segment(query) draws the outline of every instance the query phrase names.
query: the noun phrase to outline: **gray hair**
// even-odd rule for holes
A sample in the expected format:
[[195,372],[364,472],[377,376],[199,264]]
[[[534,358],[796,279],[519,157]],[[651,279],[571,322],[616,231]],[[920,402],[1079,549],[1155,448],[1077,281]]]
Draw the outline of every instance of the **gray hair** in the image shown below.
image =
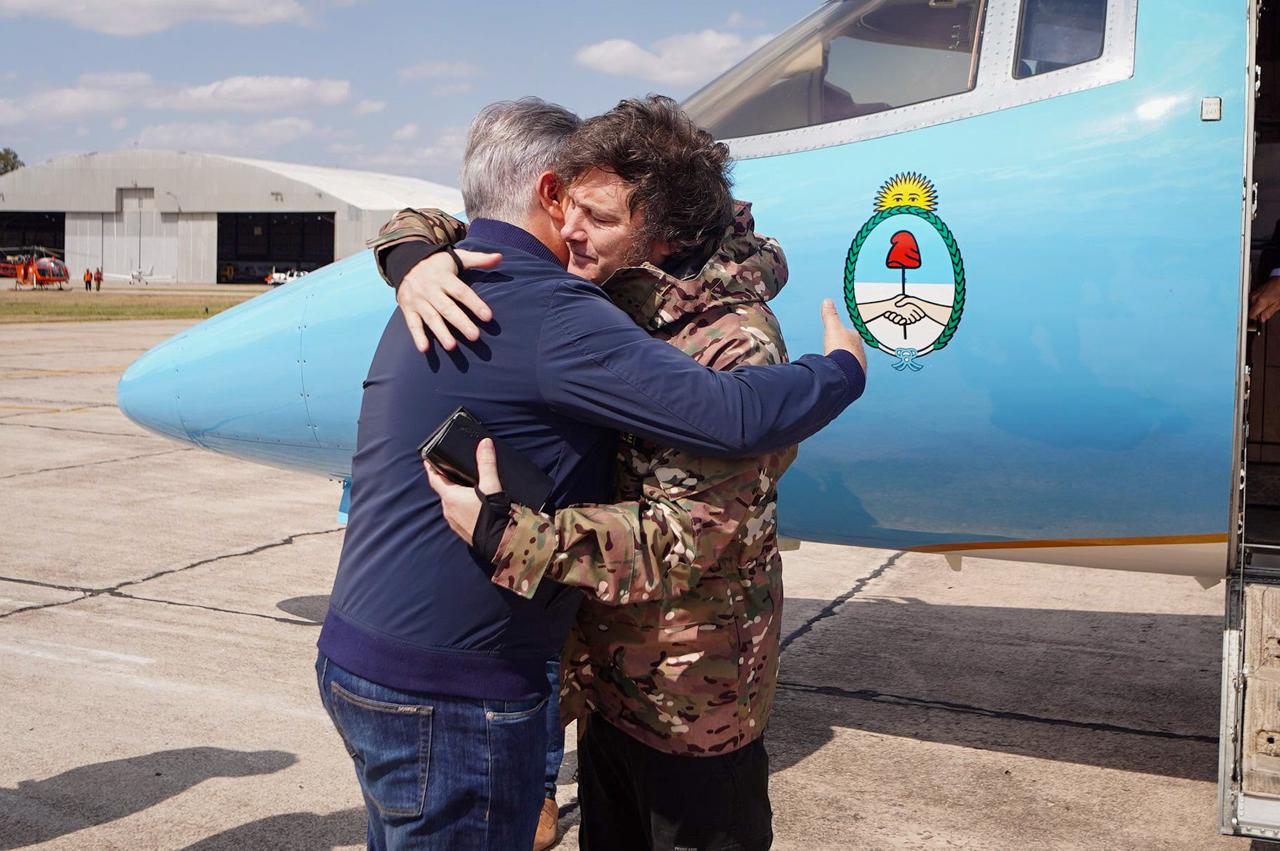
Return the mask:
[[562,107],[534,97],[526,97],[516,101],[503,101],[491,104],[480,111],[470,126],[460,176],[460,186],[467,216],[472,220],[483,217],[520,225],[526,221],[534,201],[532,197],[533,184],[538,175],[552,168],[570,134],[578,128],[581,122],[577,115]]

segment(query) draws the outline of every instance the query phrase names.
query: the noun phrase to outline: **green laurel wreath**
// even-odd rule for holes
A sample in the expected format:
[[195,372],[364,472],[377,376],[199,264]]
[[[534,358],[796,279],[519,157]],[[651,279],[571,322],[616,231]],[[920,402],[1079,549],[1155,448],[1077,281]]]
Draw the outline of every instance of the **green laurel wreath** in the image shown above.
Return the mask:
[[919,207],[901,206],[878,212],[867,221],[853,239],[846,260],[844,274],[844,293],[847,310],[854,327],[868,344],[889,354],[894,354],[871,333],[861,316],[854,297],[854,275],[856,263],[863,244],[870,234],[879,224],[896,215],[913,214],[929,223],[940,235],[949,252],[952,264],[955,286],[951,314],[939,337],[921,355],[944,348],[956,333],[963,313],[965,296],[965,275],[962,257],[954,236],[944,222],[932,212]]

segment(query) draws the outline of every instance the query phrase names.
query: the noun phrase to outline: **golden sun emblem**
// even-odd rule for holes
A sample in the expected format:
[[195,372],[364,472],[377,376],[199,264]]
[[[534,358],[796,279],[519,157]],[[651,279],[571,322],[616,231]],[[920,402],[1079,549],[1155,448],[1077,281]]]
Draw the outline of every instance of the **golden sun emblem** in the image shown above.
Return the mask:
[[937,195],[933,183],[923,175],[913,172],[907,172],[895,176],[884,183],[877,193],[875,200],[875,211],[883,211],[893,208],[907,206],[921,208],[928,211],[936,211]]

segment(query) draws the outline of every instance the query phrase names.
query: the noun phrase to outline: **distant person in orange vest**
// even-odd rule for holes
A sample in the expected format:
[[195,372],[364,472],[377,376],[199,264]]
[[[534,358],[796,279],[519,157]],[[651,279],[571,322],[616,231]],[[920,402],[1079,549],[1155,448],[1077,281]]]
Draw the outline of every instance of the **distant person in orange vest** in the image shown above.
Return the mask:
[[92,281],[93,279],[92,272],[86,268],[83,278],[85,289],[85,291],[92,291]]
[[101,267],[98,267],[95,271],[93,277],[95,291],[100,291],[103,278]]

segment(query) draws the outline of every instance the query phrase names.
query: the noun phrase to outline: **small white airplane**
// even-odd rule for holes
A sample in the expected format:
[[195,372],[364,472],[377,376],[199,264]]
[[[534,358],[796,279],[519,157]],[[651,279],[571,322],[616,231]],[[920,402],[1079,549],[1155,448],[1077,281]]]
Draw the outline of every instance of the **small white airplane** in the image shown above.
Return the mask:
[[297,280],[305,276],[307,272],[297,269],[291,269],[283,271],[278,271],[273,267],[272,272],[266,278],[266,283],[272,286],[277,286]]
[[154,274],[154,265],[147,269],[136,268],[126,275],[118,273],[103,273],[104,280],[126,281],[131,285],[140,284],[145,286],[152,282],[174,282],[173,276],[158,275]]

